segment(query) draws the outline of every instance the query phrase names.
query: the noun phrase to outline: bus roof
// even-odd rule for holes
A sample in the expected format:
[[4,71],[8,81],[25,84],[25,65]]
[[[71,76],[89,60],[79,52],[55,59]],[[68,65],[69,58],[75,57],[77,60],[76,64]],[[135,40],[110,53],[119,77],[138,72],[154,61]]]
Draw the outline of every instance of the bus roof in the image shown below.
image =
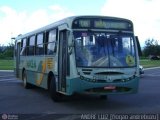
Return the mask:
[[100,18],[107,19],[122,20],[127,21],[131,23],[133,22],[127,19],[118,17],[104,16],[91,16],[87,15],[87,16],[82,15],[80,16],[74,16],[68,17],[56,22],[50,24],[35,30],[22,35],[23,34],[21,34],[16,37],[16,41],[17,40],[30,36],[31,36],[35,34],[43,32],[48,30],[51,29],[58,27],[58,26],[66,23],[71,26],[72,23],[70,22],[72,21],[79,18]]

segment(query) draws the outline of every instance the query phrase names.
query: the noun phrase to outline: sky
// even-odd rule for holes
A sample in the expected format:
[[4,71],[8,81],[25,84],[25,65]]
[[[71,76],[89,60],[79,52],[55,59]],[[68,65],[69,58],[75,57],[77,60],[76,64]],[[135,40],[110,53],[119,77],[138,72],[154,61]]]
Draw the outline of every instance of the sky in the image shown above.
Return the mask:
[[154,39],[160,41],[160,13],[159,15],[160,9],[160,0],[1,0],[0,3],[0,45],[7,45],[12,42],[11,38],[16,36],[20,34],[24,34],[59,20],[66,17],[78,15],[96,15],[111,16],[125,18],[129,19],[133,22],[135,35],[139,36],[139,39],[141,46],[144,46],[145,40],[150,39]]

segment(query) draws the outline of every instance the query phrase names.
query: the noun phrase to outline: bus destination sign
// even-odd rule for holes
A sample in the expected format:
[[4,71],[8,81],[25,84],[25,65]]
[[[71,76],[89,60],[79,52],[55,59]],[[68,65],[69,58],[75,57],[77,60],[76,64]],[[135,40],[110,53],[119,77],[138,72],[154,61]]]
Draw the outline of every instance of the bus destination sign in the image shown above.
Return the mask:
[[87,28],[91,26],[90,24],[90,20],[79,20],[79,26],[82,27],[86,28],[87,26]]
[[128,30],[132,30],[133,28],[132,23],[131,23],[127,21],[117,20],[99,19],[95,19],[91,18],[93,19],[78,19],[74,21],[72,26],[74,30],[75,29],[81,29],[85,28],[90,29],[113,29]]

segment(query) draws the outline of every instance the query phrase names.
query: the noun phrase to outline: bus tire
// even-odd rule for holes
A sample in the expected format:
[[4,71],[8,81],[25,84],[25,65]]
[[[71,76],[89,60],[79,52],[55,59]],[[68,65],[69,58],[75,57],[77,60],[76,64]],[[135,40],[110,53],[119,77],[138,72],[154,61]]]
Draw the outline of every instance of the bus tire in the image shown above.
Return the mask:
[[49,92],[51,97],[54,102],[60,102],[62,99],[62,94],[58,93],[56,90],[56,85],[54,77],[52,77],[50,83]]
[[23,79],[23,84],[24,88],[29,89],[30,87],[30,85],[27,81],[27,77],[25,69],[23,72],[23,77],[22,75]]

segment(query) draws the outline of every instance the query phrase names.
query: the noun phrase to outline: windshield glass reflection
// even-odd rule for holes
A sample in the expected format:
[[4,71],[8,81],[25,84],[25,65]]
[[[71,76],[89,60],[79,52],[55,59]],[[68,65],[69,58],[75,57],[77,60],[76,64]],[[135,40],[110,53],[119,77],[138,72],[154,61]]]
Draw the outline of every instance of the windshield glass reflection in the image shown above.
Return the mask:
[[75,31],[74,34],[75,44],[76,58],[76,62],[77,66],[82,67],[128,67],[135,66],[135,49],[133,40],[133,36],[130,34],[120,34],[101,32],[85,32]]

